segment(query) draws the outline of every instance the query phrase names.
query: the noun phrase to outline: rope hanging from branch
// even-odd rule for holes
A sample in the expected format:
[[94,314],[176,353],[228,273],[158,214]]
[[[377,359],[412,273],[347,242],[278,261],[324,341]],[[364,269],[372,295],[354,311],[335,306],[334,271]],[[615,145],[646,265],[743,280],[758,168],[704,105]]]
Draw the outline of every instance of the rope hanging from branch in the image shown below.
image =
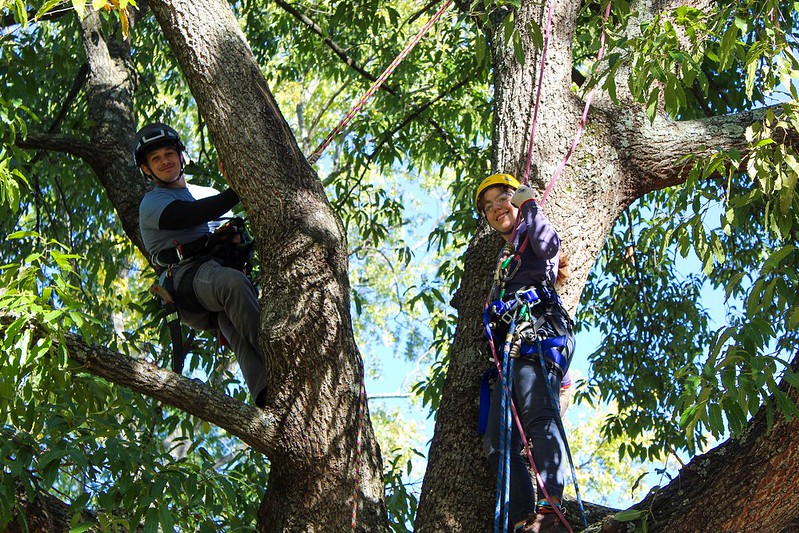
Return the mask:
[[332,141],[334,137],[340,133],[374,93],[393,72],[411,51],[432,26],[442,15],[452,3],[452,0],[447,0],[425,25],[408,43],[405,48],[392,62],[383,72],[374,83],[356,103],[347,114],[310,155],[307,159],[311,165],[315,164],[318,160],[322,153]]

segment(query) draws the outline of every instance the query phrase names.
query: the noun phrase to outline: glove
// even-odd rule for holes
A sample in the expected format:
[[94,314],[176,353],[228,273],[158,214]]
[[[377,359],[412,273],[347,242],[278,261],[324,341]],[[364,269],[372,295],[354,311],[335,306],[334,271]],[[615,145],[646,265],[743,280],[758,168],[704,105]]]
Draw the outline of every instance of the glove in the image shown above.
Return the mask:
[[516,190],[512,198],[511,199],[511,203],[516,207],[521,209],[522,205],[529,201],[535,201],[532,190],[529,186],[525,185],[520,185]]

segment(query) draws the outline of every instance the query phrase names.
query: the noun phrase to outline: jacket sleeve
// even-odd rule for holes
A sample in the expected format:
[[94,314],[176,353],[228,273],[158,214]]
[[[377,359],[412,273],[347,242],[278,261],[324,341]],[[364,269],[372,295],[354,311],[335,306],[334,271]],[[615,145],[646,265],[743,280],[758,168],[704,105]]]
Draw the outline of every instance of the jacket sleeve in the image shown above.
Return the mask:
[[219,218],[240,202],[236,192],[231,189],[227,190],[217,195],[194,201],[175,200],[167,205],[163,210],[160,216],[158,225],[159,229],[170,230],[178,230],[190,228]]
[[526,230],[530,248],[535,255],[543,259],[552,259],[557,255],[560,248],[560,238],[551,223],[543,214],[535,201],[528,201],[522,205],[521,209],[522,215],[526,223]]

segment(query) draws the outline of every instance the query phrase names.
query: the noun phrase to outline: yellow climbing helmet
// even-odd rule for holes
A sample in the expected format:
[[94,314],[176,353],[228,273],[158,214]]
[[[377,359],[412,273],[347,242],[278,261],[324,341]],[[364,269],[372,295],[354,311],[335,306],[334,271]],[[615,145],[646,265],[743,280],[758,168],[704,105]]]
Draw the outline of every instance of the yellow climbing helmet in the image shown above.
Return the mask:
[[510,174],[494,174],[484,179],[477,188],[475,198],[475,207],[479,212],[479,198],[483,191],[492,186],[497,185],[505,185],[515,189],[520,186],[520,182]]

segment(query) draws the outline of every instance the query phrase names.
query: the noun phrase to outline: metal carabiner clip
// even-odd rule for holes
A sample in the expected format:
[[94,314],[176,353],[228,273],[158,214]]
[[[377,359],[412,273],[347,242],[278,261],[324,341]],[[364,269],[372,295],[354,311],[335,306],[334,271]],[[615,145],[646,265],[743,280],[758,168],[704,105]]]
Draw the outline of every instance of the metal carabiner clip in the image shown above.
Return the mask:
[[[521,263],[521,258],[517,255],[515,255],[507,258],[508,263],[503,265],[503,274],[501,278],[502,282],[506,282],[512,279],[515,275],[520,267]],[[514,263],[509,268],[508,266],[510,263]]]

